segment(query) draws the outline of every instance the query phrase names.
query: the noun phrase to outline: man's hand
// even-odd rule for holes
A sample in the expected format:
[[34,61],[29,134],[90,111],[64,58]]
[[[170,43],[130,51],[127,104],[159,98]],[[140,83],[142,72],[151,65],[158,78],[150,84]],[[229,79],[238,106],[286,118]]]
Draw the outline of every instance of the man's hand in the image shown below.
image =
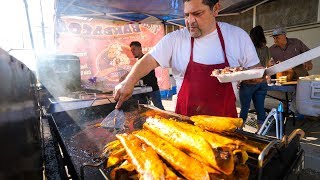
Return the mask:
[[115,101],[118,101],[116,106],[115,108],[117,109],[121,107],[124,101],[128,100],[131,96],[132,95],[135,83],[139,81],[140,79],[146,75],[152,70],[159,66],[159,63],[148,53],[142,57],[139,61],[135,63],[130,72],[122,82],[121,82],[115,87],[114,94]]
[[276,64],[280,63],[280,61],[277,61],[272,58],[268,61],[267,66],[268,67],[270,67]]
[[118,109],[122,106],[123,102],[129,99],[132,95],[134,87],[134,84],[127,82],[127,80],[124,80],[115,87],[114,93],[114,97],[115,101],[118,101],[115,108]]
[[308,71],[312,70],[313,66],[312,62],[311,61],[307,61],[309,62],[304,63],[304,68]]

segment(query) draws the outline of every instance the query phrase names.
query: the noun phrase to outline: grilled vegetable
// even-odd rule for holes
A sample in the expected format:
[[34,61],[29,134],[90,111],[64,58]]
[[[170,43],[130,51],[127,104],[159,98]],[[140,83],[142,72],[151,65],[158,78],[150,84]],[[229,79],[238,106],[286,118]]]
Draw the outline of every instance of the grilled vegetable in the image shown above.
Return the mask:
[[234,132],[236,128],[240,128],[242,126],[243,122],[244,121],[240,118],[221,117],[217,116],[199,115],[195,116],[191,116],[190,118],[192,122],[193,121],[195,125],[200,127],[209,131],[215,131],[219,132],[228,131]]
[[130,162],[135,166],[136,171],[140,174],[140,178],[143,179],[158,179],[160,180],[165,178],[165,172],[164,167],[165,167],[163,163],[160,159],[157,154],[152,148],[145,144],[139,139],[136,137],[130,134],[119,134],[115,136],[120,140],[120,141],[124,147],[129,157]]
[[231,174],[234,168],[233,157],[231,153],[227,151],[220,147],[214,148],[212,149],[211,145],[206,141],[204,137],[190,132],[182,128],[174,121],[165,119],[153,118],[148,118],[143,126],[147,129],[151,131],[170,143],[179,149],[187,153],[192,153],[202,158],[205,164],[209,165],[222,172],[228,175]]
[[135,166],[131,163],[127,161],[124,161],[120,166],[115,168],[111,170],[110,175],[111,179],[116,180],[123,179],[138,180],[139,178],[139,177],[135,169]]
[[134,132],[134,135],[143,141],[150,146],[164,159],[177,171],[186,178],[188,179],[199,180],[204,180],[209,179],[209,177],[208,173],[201,164],[200,162],[192,158],[166,141],[155,134],[147,130],[140,130],[142,131],[138,131]]
[[247,180],[249,179],[250,171],[249,167],[247,165],[239,164],[235,166],[235,171],[230,175],[225,178],[225,180]]
[[116,141],[109,142],[109,143],[105,145],[102,155],[100,156],[101,158],[106,157],[108,157],[106,168],[116,165],[122,162],[126,157],[126,152],[124,148],[119,140],[114,140]]
[[176,122],[178,125],[187,131],[191,132],[192,133],[197,134],[205,138],[210,144],[213,148],[218,147],[229,147],[230,149],[231,150],[240,149],[253,153],[260,154],[261,151],[256,147],[249,144],[244,141],[239,140],[234,138],[232,138],[218,134],[219,133],[209,132],[199,127],[189,124],[181,122]]
[[234,150],[233,153],[235,155],[238,162],[235,164],[245,164],[249,157],[246,151],[241,150],[237,149],[239,150]]
[[165,179],[168,180],[177,180],[178,178],[178,177],[165,163],[164,165],[165,175]]

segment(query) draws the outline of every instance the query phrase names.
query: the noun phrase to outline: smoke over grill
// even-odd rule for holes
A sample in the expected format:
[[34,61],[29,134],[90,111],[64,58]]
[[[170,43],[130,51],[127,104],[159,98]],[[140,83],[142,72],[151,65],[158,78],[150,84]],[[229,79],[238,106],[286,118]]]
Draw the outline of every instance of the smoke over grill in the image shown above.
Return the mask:
[[72,94],[70,92],[80,91],[81,89],[80,63],[80,59],[76,56],[70,55],[43,55],[39,57],[38,64],[38,68],[39,80],[41,83],[53,97],[55,97]]

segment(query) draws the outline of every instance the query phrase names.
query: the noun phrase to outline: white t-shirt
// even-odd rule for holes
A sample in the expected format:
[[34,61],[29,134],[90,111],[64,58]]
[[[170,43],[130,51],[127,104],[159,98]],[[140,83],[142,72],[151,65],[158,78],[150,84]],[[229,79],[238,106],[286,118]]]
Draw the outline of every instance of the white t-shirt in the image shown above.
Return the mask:
[[[172,32],[163,37],[158,43],[150,52],[150,53],[160,65],[162,67],[167,68],[172,67],[172,73],[176,81],[177,87],[177,94],[181,87],[186,69],[190,58],[191,46],[191,37],[186,27],[182,29]],[[257,64],[260,62],[253,44],[248,34],[240,28],[226,23],[219,22],[218,24],[221,30],[225,43],[226,53],[230,67],[237,67],[241,66],[246,68]],[[195,38],[194,42],[193,57],[193,61],[204,64],[210,65],[215,64],[219,64],[224,62],[224,57],[222,47],[219,39],[217,29],[211,33],[201,38]],[[233,83],[233,88],[235,92],[236,96],[238,96],[236,85],[236,83]]]

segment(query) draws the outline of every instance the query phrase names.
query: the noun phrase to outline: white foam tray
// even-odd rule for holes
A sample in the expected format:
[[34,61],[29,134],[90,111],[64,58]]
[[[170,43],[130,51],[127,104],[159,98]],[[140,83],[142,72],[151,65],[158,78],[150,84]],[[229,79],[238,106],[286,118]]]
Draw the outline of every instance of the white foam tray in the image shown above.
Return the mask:
[[289,59],[280,63],[270,67],[266,69],[266,74],[269,75],[273,75],[277,73],[285,71],[304,63],[316,58],[320,56],[320,46],[317,47],[312,49],[308,51],[296,56]]
[[265,71],[265,69],[249,69],[251,70],[246,70],[242,71],[234,72],[230,74],[219,75],[215,75],[219,81],[219,82],[223,83],[232,82],[236,82],[246,80],[254,79],[258,78],[262,78]]

